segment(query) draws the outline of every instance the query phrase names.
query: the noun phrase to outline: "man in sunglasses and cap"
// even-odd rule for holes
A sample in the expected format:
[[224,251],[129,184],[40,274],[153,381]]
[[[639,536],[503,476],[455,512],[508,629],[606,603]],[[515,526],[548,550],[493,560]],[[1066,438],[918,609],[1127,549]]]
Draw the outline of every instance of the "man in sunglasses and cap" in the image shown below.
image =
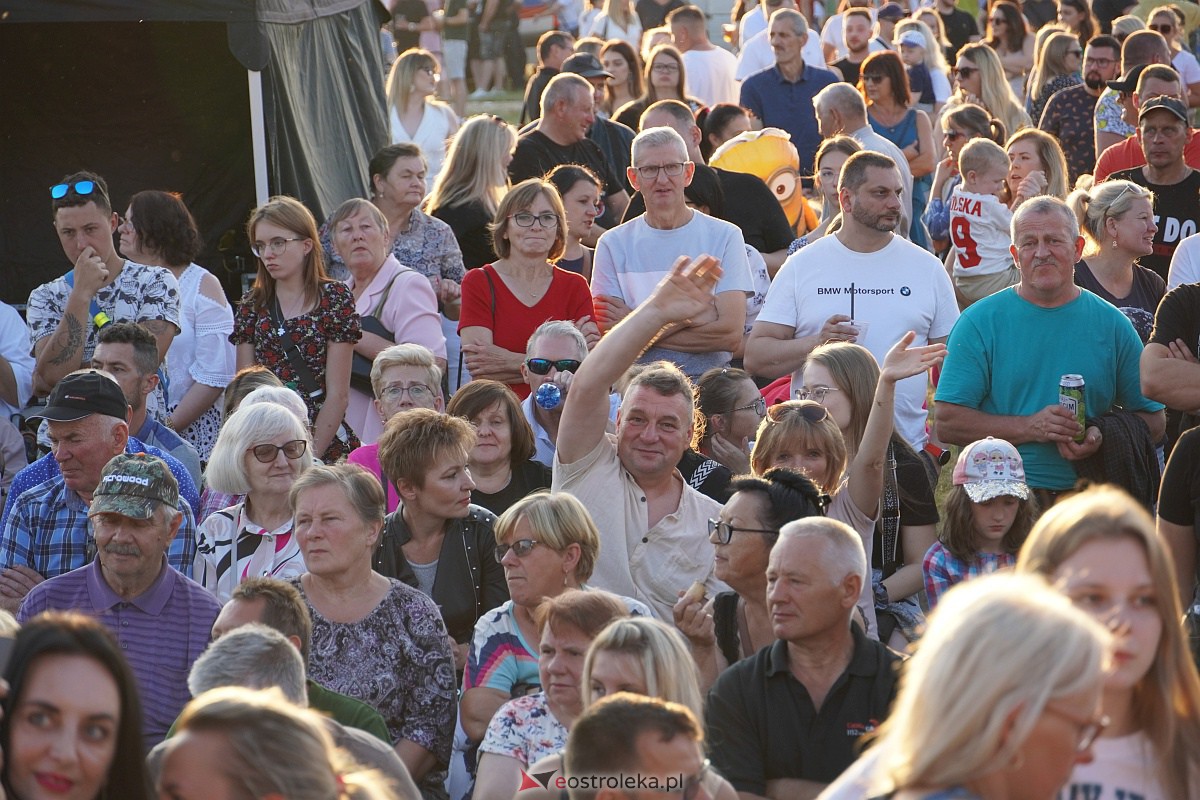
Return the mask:
[[99,619],[116,636],[138,682],[143,712],[143,732],[148,748],[160,742],[190,697],[185,676],[206,647],[221,605],[198,584],[172,568],[165,555],[179,536],[185,515],[180,510],[179,486],[164,461],[142,453],[117,455],[107,462],[93,491],[88,516],[97,558],[90,563],[37,585],[25,599],[17,615],[21,623],[45,611],[77,611]]
[[[155,336],[160,363],[179,329],[179,286],[173,275],[165,268],[140,265],[122,258],[116,251],[113,236],[120,220],[112,208],[106,183],[100,176],[86,171],[70,174],[50,189],[54,227],[67,258],[74,267],[64,275],[36,288],[29,297],[27,315],[36,365],[33,378],[35,395],[44,396],[65,376],[90,361],[98,340],[98,330],[111,322],[140,322]],[[158,394],[154,408],[165,408],[165,396]]]
[[[65,377],[52,391],[41,416],[47,420],[53,455],[34,463],[17,475],[0,531],[0,607],[14,612],[23,598],[38,583],[85,565],[96,552],[86,518],[106,464],[114,457],[123,453],[148,451],[170,463],[177,487],[183,482],[195,497],[195,488],[186,469],[177,460],[128,436],[128,407],[120,386],[107,374],[97,370],[82,370]],[[168,555],[171,566],[190,576],[195,552],[195,525],[192,506],[186,501],[179,508],[183,516],[179,535],[172,541]]]

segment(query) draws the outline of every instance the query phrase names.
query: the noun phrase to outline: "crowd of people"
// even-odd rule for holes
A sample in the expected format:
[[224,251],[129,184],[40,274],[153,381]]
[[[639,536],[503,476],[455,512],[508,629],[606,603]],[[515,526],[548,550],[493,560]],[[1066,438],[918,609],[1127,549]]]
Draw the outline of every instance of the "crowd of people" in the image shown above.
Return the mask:
[[[979,9],[845,0],[835,10],[789,0],[736,3],[726,46],[710,40],[707,14],[682,0],[608,0],[599,8],[550,7],[559,27],[539,38],[519,128],[490,113],[464,119],[469,60],[476,100],[503,83],[511,4],[399,0],[387,31],[400,50],[385,80],[391,138],[368,162],[367,197],[348,198],[321,220],[298,198],[275,196],[250,212],[244,233],[258,272],[236,303],[200,264],[200,230],[180,195],[145,189],[117,207],[102,175],[75,171],[51,187],[51,214],[68,264],[29,296],[25,319],[5,305],[0,356],[4,504],[0,524],[1,787],[11,798],[462,798],[663,796],[944,800],[1200,798],[1199,434],[1200,376],[1200,153],[1190,120],[1200,101],[1200,67],[1186,45],[1200,14],[1173,5],[997,0]],[[758,142],[762,175],[736,152]]]

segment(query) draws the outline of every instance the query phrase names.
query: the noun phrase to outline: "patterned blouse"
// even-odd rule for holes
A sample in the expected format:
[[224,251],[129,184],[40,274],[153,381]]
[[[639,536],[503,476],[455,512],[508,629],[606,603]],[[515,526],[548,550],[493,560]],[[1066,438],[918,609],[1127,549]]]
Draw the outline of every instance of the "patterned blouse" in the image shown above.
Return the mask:
[[480,748],[480,753],[494,753],[518,760],[523,768],[547,756],[562,752],[565,748],[568,732],[567,728],[557,720],[550,709],[544,691],[516,698],[505,703],[492,718]]
[[305,564],[289,519],[275,531],[266,529],[251,520],[246,513],[245,500],[208,516],[196,529],[197,552],[193,568],[193,578],[217,597],[222,604],[227,603],[238,584],[251,577],[272,577],[282,580],[305,573]]
[[[361,337],[360,320],[351,291],[342,283],[331,281],[321,285],[316,309],[285,321],[283,332],[274,327],[269,309],[253,306],[245,296],[239,303],[230,340],[234,345],[253,344],[255,361],[269,369],[287,385],[299,393],[308,407],[310,424],[315,421],[320,410],[324,395],[315,399],[301,381],[286,353],[284,335],[294,334],[300,339],[296,346],[317,385],[324,389],[327,347],[329,343],[356,343]],[[344,426],[321,457],[326,463],[335,463],[361,444],[357,436]]]
[[[419,209],[414,209],[410,217],[408,230],[397,234],[393,240],[391,253],[402,265],[416,270],[428,278],[440,278],[461,283],[465,272],[462,252],[452,230],[447,223],[426,214]],[[335,252],[332,245],[332,234],[327,221],[320,230],[320,242],[325,252],[327,270],[331,276],[343,281],[349,279],[349,272],[341,258]]]
[[456,677],[449,637],[437,606],[423,594],[397,580],[389,579],[391,588],[380,604],[358,622],[341,623],[328,620],[307,600],[300,576],[290,580],[307,602],[313,623],[308,676],[323,686],[366,703],[382,713],[393,741],[404,739],[419,745],[437,756],[438,764],[418,783],[426,797],[441,790],[449,760],[456,709]]

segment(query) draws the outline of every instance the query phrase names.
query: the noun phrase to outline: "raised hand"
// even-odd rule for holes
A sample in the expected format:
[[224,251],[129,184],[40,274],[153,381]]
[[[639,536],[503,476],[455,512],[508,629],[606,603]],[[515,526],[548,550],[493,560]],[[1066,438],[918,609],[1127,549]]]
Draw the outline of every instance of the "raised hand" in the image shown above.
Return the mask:
[[723,273],[718,259],[710,255],[702,255],[690,260],[685,256],[681,256],[676,260],[668,274],[662,279],[645,303],[670,322],[685,322],[689,325],[700,325],[716,319],[716,302],[714,290]]
[[894,382],[925,372],[941,363],[946,353],[945,343],[932,344],[916,347],[910,347],[915,338],[915,332],[909,330],[886,354],[881,370],[880,379]]

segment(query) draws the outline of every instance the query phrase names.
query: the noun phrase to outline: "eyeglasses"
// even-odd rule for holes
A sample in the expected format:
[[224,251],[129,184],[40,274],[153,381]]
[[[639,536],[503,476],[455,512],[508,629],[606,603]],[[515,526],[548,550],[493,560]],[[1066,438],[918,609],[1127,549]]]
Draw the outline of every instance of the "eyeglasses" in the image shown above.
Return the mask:
[[297,439],[288,442],[281,446],[270,444],[261,444],[248,449],[257,460],[263,463],[270,463],[276,460],[278,453],[282,450],[285,456],[290,460],[296,460],[303,456],[307,449],[307,440]]
[[656,180],[661,172],[668,177],[678,177],[682,175],[688,162],[677,163],[679,162],[660,165],[651,165],[636,167],[635,168],[642,180],[649,181]]
[[681,788],[682,800],[694,800],[699,795],[703,783],[707,778],[711,768],[710,762],[707,758],[703,763],[701,768],[695,775],[691,776],[684,781]]
[[871,75],[864,74],[861,79],[866,83],[872,84],[881,83],[887,76],[880,74],[869,74]]
[[965,138],[968,134],[964,132],[955,130],[943,131],[943,139],[953,142],[961,138]]
[[554,213],[548,212],[537,215],[526,212],[520,212],[515,214],[509,215],[509,219],[512,219],[517,226],[524,228],[529,228],[533,226],[535,221],[544,229],[556,228],[558,224],[558,218]]
[[1164,24],[1166,25],[1161,24],[1159,25],[1150,25],[1149,28],[1154,31],[1158,32],[1161,34],[1166,34],[1171,33],[1174,29],[1174,25]]
[[69,191],[73,191],[75,194],[83,196],[91,195],[96,189],[95,181],[87,180],[78,181],[73,184],[65,183],[56,184],[50,188],[50,191],[52,199],[61,199],[66,196]]
[[795,395],[796,399],[803,400],[810,400],[819,404],[823,402],[828,393],[840,391],[837,387],[818,386],[813,388],[803,387],[795,391]]
[[760,418],[766,415],[767,408],[765,399],[760,396],[749,404],[733,408],[730,413],[736,413],[737,411],[753,409],[756,415]]
[[1085,64],[1093,65],[1102,69],[1106,69],[1115,62],[1115,59],[1107,58],[1100,58],[1090,55],[1085,58]]
[[960,79],[969,79],[971,75],[978,71],[979,67],[957,67],[952,70],[955,76]]
[[279,238],[273,239],[268,242],[254,242],[251,246],[251,251],[257,258],[262,258],[267,254],[278,256],[283,253],[289,243],[297,241],[305,240],[306,237],[294,237],[290,238]]
[[392,402],[398,402],[406,392],[413,403],[420,404],[427,402],[433,397],[433,390],[426,384],[413,384],[409,386],[405,386],[398,384],[392,384],[383,388],[380,393],[380,399]]
[[652,65],[651,70],[653,71],[665,73],[675,72],[679,72],[680,68],[678,64],[672,63],[660,62]]
[[814,424],[819,423],[828,418],[828,411],[824,406],[806,399],[779,403],[768,408],[766,418],[770,423],[779,423],[793,412],[797,413],[806,421]]
[[1072,723],[1078,727],[1079,731],[1076,747],[1076,752],[1082,754],[1090,748],[1101,734],[1110,724],[1110,718],[1104,715],[1092,720],[1081,720],[1075,716],[1051,705],[1047,705],[1044,710]]
[[516,557],[521,558],[526,556],[538,545],[543,543],[537,540],[527,538],[518,540],[510,544],[496,544],[494,554],[497,563],[501,563],[506,555],[511,549]]
[[708,522],[708,532],[711,537],[714,533],[719,544],[729,544],[732,538],[732,534],[737,531],[744,532],[752,532],[771,535],[772,536],[778,536],[779,531],[775,529],[762,529],[735,527],[726,522],[716,519],[710,519]]
[[581,360],[569,359],[562,359],[554,360],[542,358],[531,358],[526,361],[526,365],[529,371],[537,375],[548,375],[552,367],[561,372],[575,373],[581,364]]

